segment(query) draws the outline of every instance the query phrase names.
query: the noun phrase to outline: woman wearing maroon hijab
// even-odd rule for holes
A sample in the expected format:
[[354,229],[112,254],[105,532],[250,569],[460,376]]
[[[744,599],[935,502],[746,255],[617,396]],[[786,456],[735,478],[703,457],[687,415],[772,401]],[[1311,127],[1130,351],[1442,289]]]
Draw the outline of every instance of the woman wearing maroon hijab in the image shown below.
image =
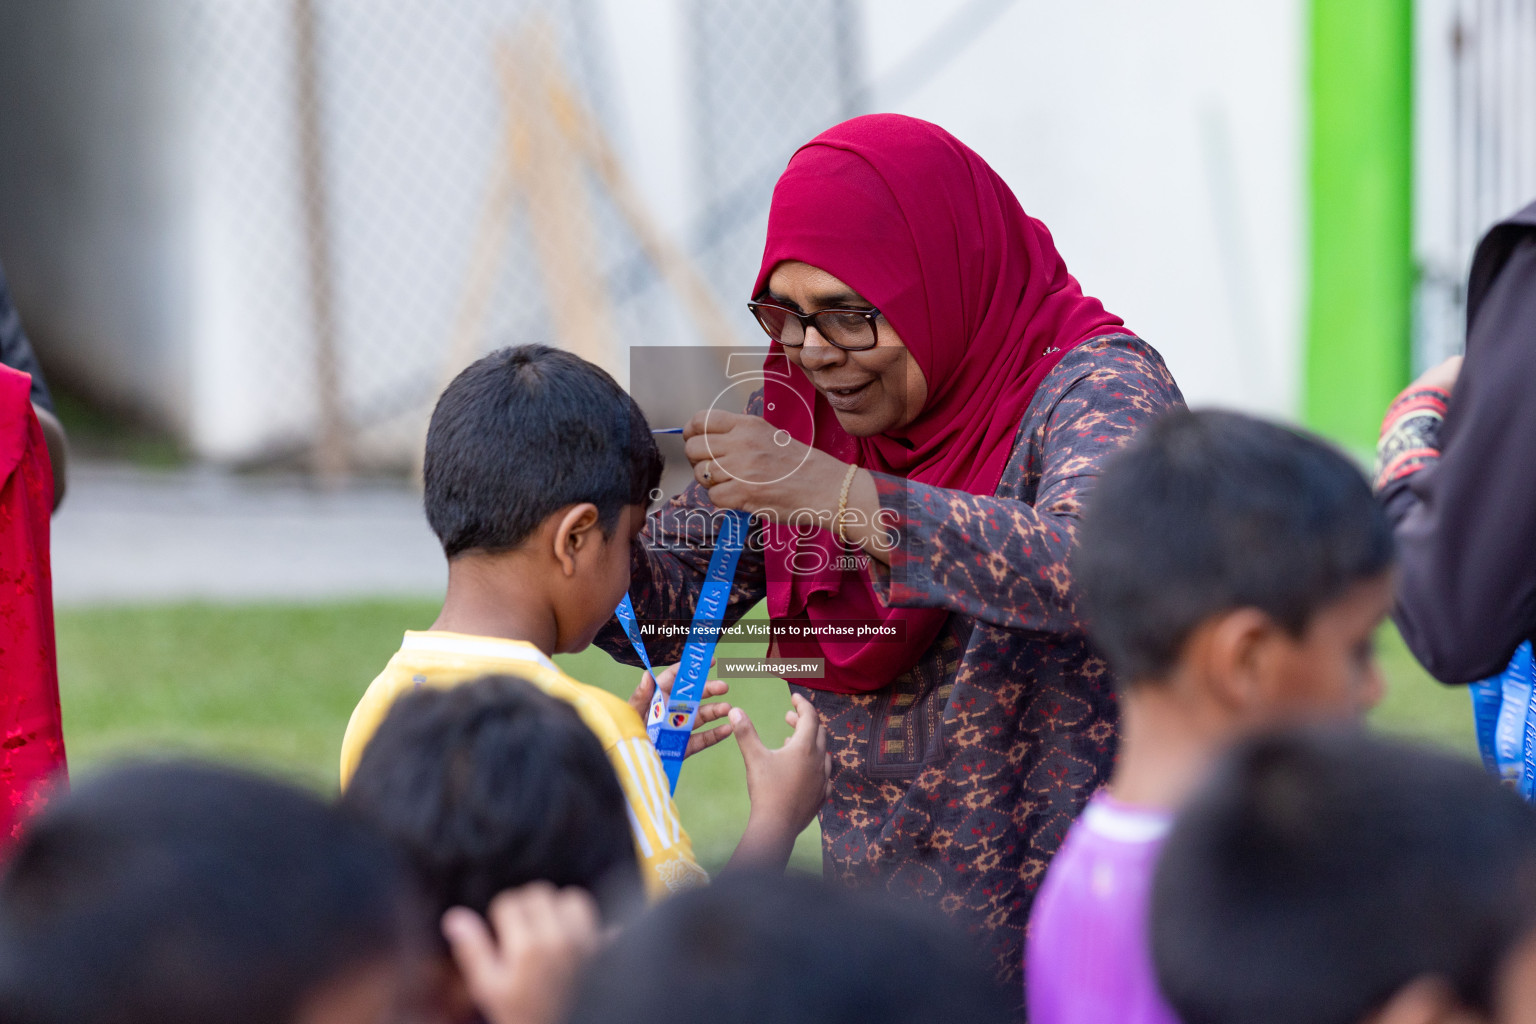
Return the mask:
[[[1113,683],[1083,637],[1067,567],[1080,505],[1102,461],[1154,414],[1183,400],[1157,352],[1132,335],[1070,276],[1044,225],[1026,215],[1004,181],[977,155],[936,125],[894,114],[845,121],[797,151],[775,189],[752,312],[772,340],[762,388],[746,415],[701,411],[684,431],[696,482],[649,521],[637,550],[630,595],[640,619],[688,620],[714,543],[710,508],[751,511],[755,526],[737,572],[729,622],[764,599],[780,636],[772,654],[825,660],[824,677],[793,681],[825,722],[833,755],[832,789],[820,815],[827,877],[934,902],[984,941],[1001,977],[1016,981],[1030,900],[1062,833],[1111,767],[1117,732]],[[631,659],[622,630],[610,625],[598,642],[617,657]],[[848,622],[868,627],[861,638],[833,639]],[[674,660],[682,643],[651,654]]]

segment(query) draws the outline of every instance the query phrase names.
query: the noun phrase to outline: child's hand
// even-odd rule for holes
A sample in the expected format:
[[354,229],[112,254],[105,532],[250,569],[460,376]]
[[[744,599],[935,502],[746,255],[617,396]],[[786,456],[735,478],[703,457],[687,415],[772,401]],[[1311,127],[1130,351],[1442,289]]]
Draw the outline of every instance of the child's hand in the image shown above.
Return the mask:
[[[696,731],[692,734],[685,752],[685,758],[714,745],[733,733],[732,721],[723,721],[731,710],[731,704],[723,702],[700,703],[695,720]],[[648,720],[649,710],[658,683],[649,671],[645,671],[638,686],[627,701],[644,722]],[[677,663],[659,672],[659,682],[664,699],[670,695],[679,667]],[[728,684],[721,680],[711,680],[706,683],[702,695],[703,699],[721,696],[729,692]],[[713,722],[721,723],[707,729],[699,728]]]
[[783,867],[787,862],[795,840],[815,816],[830,791],[831,756],[828,751],[827,733],[813,705],[799,694],[792,695],[793,709],[787,717],[795,731],[779,750],[771,750],[763,744],[746,713],[737,707],[729,714],[744,761],[751,808],[747,829],[727,868],[746,865]]
[[546,882],[537,882],[499,894],[490,904],[488,915],[495,929],[494,937],[486,920],[467,908],[455,907],[445,913],[440,925],[471,998],[490,1024],[559,1024],[569,1007],[575,974],[583,962],[599,946],[598,908],[589,893],[577,888],[558,889]]

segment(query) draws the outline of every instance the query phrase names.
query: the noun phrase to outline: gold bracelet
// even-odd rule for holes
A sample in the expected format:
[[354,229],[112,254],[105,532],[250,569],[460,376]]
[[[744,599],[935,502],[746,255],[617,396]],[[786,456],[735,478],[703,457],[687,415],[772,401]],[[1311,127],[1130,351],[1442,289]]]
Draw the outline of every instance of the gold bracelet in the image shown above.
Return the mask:
[[849,465],[848,470],[843,480],[834,523],[836,536],[843,545],[848,547],[851,543],[843,533],[843,521],[847,511],[847,504],[853,479],[859,468],[857,464]]

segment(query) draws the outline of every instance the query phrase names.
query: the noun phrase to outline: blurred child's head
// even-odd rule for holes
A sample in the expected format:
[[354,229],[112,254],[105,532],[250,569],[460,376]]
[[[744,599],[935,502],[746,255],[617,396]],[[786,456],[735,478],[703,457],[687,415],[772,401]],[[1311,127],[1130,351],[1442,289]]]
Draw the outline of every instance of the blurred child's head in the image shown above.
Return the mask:
[[1152,951],[1163,991],[1185,1024],[1428,1024],[1432,1021],[1527,1021],[1536,1013],[1536,813],[1469,760],[1358,735],[1302,733],[1252,738],[1228,754],[1180,815],[1162,852],[1154,883],[1151,910]]
[[590,890],[610,918],[640,891],[639,871],[622,788],[598,740],[571,705],[548,695],[527,681],[506,676],[490,676],[449,688],[420,688],[395,702],[364,751],[343,802],[401,844],[417,867],[436,916],[457,905],[483,914],[497,893],[538,880]]
[[223,768],[168,764],[127,767],[94,779],[57,801],[31,822],[0,879],[0,1021],[24,1024],[368,1024],[397,1009],[424,944],[409,926],[417,917],[404,860],[377,833],[301,790]]
[[1220,706],[1235,722],[1252,724],[1358,714],[1381,697],[1371,638],[1390,608],[1393,541],[1390,526],[1360,471],[1339,451],[1312,437],[1240,414],[1176,410],[1160,416],[1107,464],[1088,503],[1079,535],[1073,570],[1092,637],[1127,687],[1191,687]]
[[440,397],[429,425],[424,464],[425,504],[428,519],[452,566],[467,561],[494,562],[516,553],[519,585],[542,587],[557,621],[557,650],[580,650],[611,617],[629,582],[630,546],[660,479],[662,460],[643,413],[604,370],[570,353],[538,344],[501,349],[475,362],[456,377]]
[[1008,1002],[968,941],[946,921],[913,904],[895,904],[795,875],[724,874],[709,887],[687,891],[652,909],[587,967],[569,1024],[603,1024],[662,1019],[677,1024],[985,1024],[1010,1020]]
[[[610,922],[640,898],[640,875],[623,791],[600,743],[571,705],[548,695],[527,681],[506,676],[488,676],[452,688],[419,688],[396,701],[365,749],[342,802],[397,842],[414,863],[434,927],[450,907],[466,907],[484,916],[497,894],[538,880],[592,891]],[[439,1021],[478,1020],[462,979],[441,944],[432,986]]]

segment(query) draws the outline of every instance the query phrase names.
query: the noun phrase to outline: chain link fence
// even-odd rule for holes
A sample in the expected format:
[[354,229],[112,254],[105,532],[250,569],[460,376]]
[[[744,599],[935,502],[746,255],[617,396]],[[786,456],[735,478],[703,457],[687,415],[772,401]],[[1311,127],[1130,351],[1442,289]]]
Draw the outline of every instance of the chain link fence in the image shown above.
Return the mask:
[[1428,20],[1430,52],[1421,55],[1428,73],[1421,84],[1420,103],[1431,113],[1444,111],[1432,126],[1430,141],[1443,161],[1431,174],[1421,173],[1419,187],[1445,191],[1429,206],[1437,211],[1431,226],[1438,243],[1422,258],[1415,363],[1420,370],[1462,350],[1465,332],[1465,285],[1475,244],[1494,223],[1536,199],[1536,0],[1434,0],[1421,4],[1420,16]]
[[[858,112],[863,83],[856,0],[787,0],[767,6],[722,0],[679,0],[680,53],[684,150],[667,156],[695,204],[669,232],[630,171],[637,148],[656,144],[617,92],[636,85],[614,72],[617,47],[649,47],[653,40],[616,37],[604,5],[588,0],[175,0],[185,41],[194,177],[204,204],[193,252],[203,264],[198,286],[245,341],[213,360],[240,446],[255,458],[307,456],[321,473],[338,474],[365,464],[403,465],[418,451],[432,400],[456,371],[492,347],[529,342],[557,343],[627,378],[630,343],[730,346],[757,342],[744,305],[760,254],[772,182],[795,146],[831,123]],[[217,337],[193,337],[190,344],[220,351]]]

